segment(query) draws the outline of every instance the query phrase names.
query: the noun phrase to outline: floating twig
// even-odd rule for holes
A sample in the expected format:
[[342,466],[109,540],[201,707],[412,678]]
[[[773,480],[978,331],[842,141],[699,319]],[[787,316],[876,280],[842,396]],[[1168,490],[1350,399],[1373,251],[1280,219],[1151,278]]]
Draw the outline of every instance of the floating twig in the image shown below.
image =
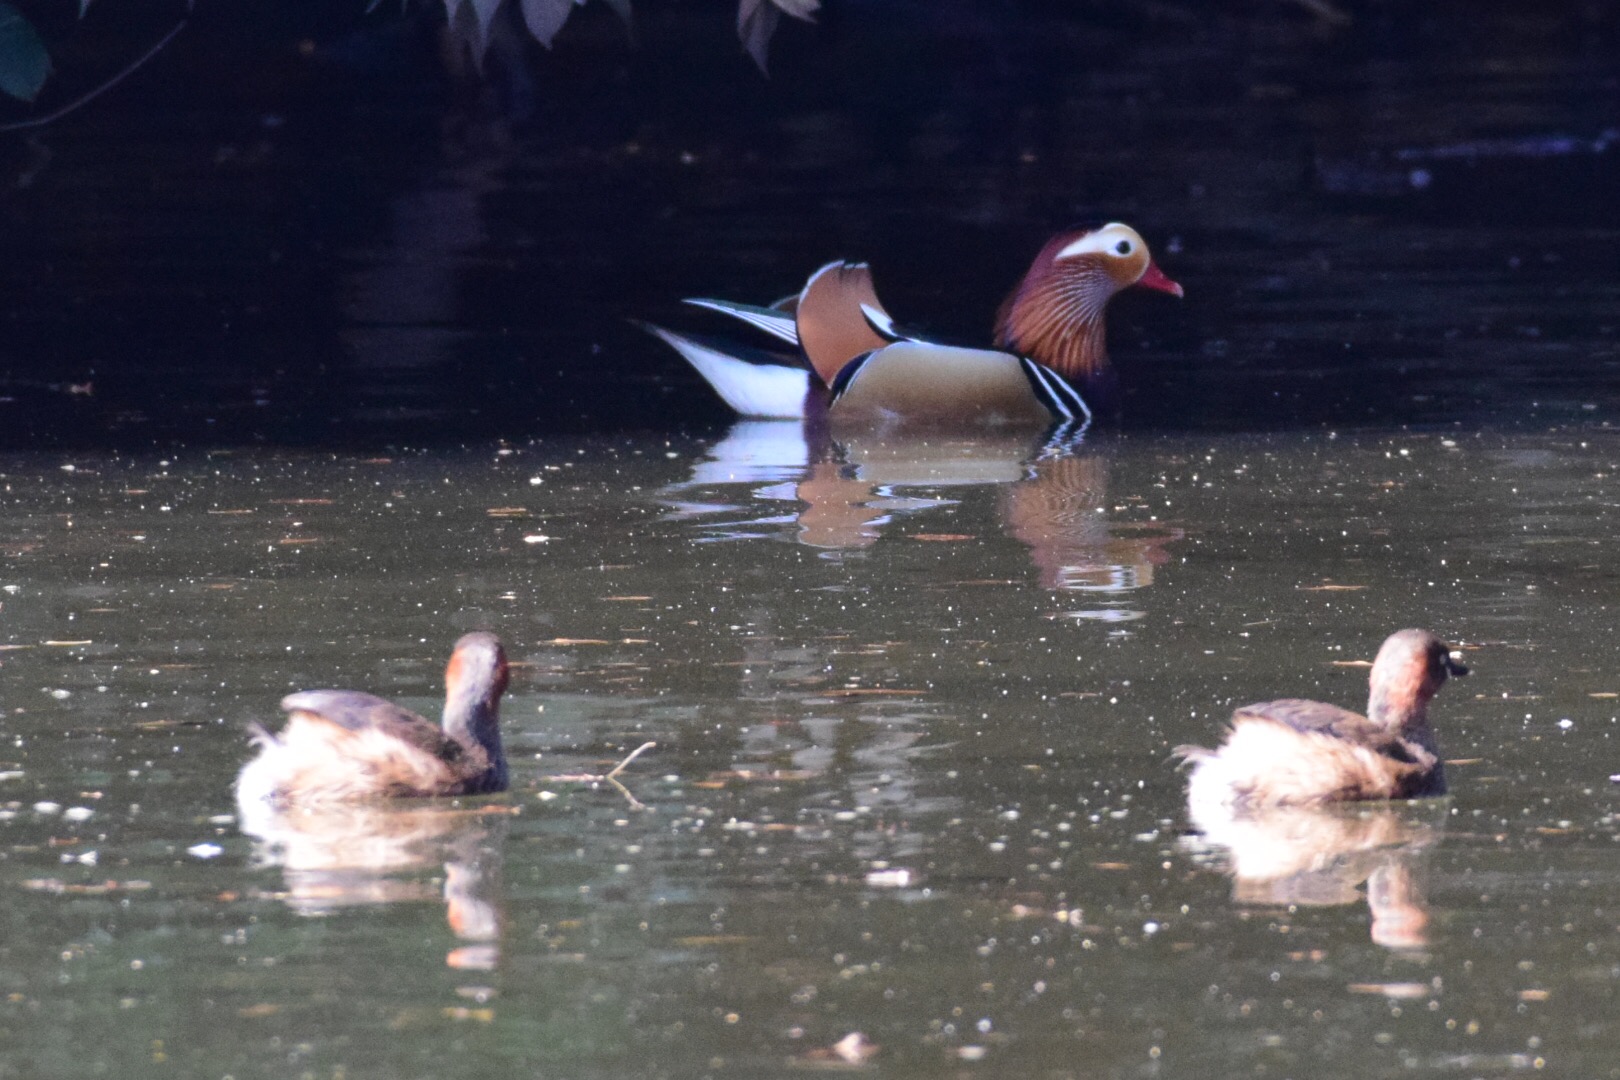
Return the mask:
[[614,768],[606,774],[605,779],[612,779],[618,775],[633,761],[644,752],[656,747],[656,742],[648,741],[639,746],[627,756]]
[[647,809],[617,778],[631,762],[643,753],[656,747],[656,742],[648,741],[639,746],[623,759],[612,769],[605,773],[592,773],[558,774],[546,777],[547,780],[595,785],[603,783],[609,784],[620,792],[635,810]]

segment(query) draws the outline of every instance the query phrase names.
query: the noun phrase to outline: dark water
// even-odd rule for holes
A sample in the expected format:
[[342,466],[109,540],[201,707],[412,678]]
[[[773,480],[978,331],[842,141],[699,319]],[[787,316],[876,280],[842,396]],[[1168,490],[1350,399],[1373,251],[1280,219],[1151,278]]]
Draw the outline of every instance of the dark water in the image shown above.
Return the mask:
[[[1620,1076],[1616,604],[1616,17],[1607,5],[1343,5],[1347,26],[1286,3],[1241,14],[1167,5],[831,3],[818,30],[784,24],[766,81],[733,51],[732,7],[648,4],[632,47],[612,14],[585,6],[551,53],[472,81],[437,63],[430,9],[201,11],[161,59],[91,107],[29,138],[0,135],[0,331],[0,1076],[751,1076],[852,1070],[903,1076]],[[792,425],[737,424],[634,318],[712,329],[680,296],[772,300],[833,256],[871,258],[889,309],[938,335],[982,342],[998,299],[1051,230],[1084,218],[1133,222],[1189,297],[1123,296],[1110,313],[1126,421],[1056,450],[1030,437],[909,439],[854,433],[812,447]],[[504,712],[514,791],[486,802],[238,820],[229,784],[247,753],[243,729],[294,688],[350,685],[432,710],[449,642],[474,626],[500,632],[516,665]],[[1474,674],[1444,689],[1433,713],[1454,794],[1428,805],[1250,820],[1194,835],[1170,748],[1215,738],[1234,705],[1295,694],[1358,707],[1377,643],[1410,624],[1460,643]],[[65,99],[167,28],[101,3],[83,24],[47,24]],[[615,787],[589,779],[649,741]]]
[[[677,299],[700,294],[770,301],[831,257],[872,259],[886,304],[901,320],[966,343],[985,341],[995,306],[1047,236],[1074,221],[1124,219],[1139,227],[1189,297],[1122,296],[1110,321],[1131,426],[1175,430],[1551,418],[1614,408],[1616,379],[1617,20],[1609,5],[1353,5],[1341,26],[1287,3],[1239,16],[1189,6],[833,3],[819,29],[784,23],[768,81],[735,52],[726,3],[687,12],[644,3],[634,46],[602,4],[584,7],[550,54],[491,60],[488,83],[445,72],[434,46],[431,4],[406,17],[305,5],[228,18],[204,8],[160,60],[69,121],[0,143],[5,333],[0,353],[0,408],[9,445],[431,442],[723,423],[725,409],[661,346],[628,324],[633,317],[705,328]],[[59,101],[162,29],[112,11],[56,33]]]
[[[263,453],[8,458],[5,473],[3,881],[5,1075],[474,1076],[498,1071],[591,1076],[774,1075],[857,1064],[896,1075],[1202,1076],[1613,1075],[1620,1053],[1616,1006],[1616,655],[1605,632],[1613,604],[1615,435],[1596,425],[1536,433],[1105,437],[1035,461],[1016,443],[841,444],[830,472],[779,429],[740,428],[724,440],[553,441],[516,450],[374,456]],[[511,795],[458,807],[352,809],[238,826],[228,782],[247,752],[241,728],[294,686],[364,686],[431,709],[449,640],[472,625],[497,629],[518,665],[504,713],[515,778]],[[1194,837],[1169,748],[1212,738],[1234,704],[1298,693],[1356,706],[1365,692],[1365,661],[1391,628],[1424,624],[1462,644],[1474,673],[1441,693],[1434,717],[1455,792],[1447,801],[1348,815],[1296,813]],[[626,768],[623,792],[582,781],[648,740],[659,744]]]

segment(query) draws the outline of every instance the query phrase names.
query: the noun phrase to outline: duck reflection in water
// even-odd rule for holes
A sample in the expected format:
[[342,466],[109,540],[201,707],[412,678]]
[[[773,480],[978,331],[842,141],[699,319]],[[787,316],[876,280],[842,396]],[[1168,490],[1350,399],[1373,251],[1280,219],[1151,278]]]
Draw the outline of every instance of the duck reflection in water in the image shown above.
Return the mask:
[[1394,947],[1415,947],[1426,943],[1428,918],[1412,872],[1410,852],[1428,844],[1440,828],[1416,823],[1409,814],[1425,812],[1422,803],[1403,812],[1390,805],[1360,811],[1347,804],[1423,798],[1446,794],[1443,765],[1427,717],[1428,704],[1448,678],[1467,674],[1449,646],[1427,631],[1408,628],[1386,639],[1372,665],[1367,715],[1323,703],[1291,698],[1238,708],[1223,744],[1215,750],[1183,745],[1176,752],[1192,765],[1187,797],[1189,818],[1208,843],[1228,851],[1235,898],[1239,903],[1282,905],[1351,903],[1357,887],[1366,881],[1374,942]]
[[1362,885],[1371,916],[1370,937],[1375,944],[1398,949],[1420,948],[1428,943],[1429,915],[1417,872],[1420,854],[1441,837],[1445,819],[1443,808],[1434,804],[1360,804],[1260,808],[1245,810],[1205,806],[1192,820],[1201,835],[1187,841],[1194,850],[1218,856],[1232,880],[1232,901],[1243,907],[1287,908],[1339,906],[1360,902]]
[[1108,516],[1108,461],[1102,454],[1050,453],[1033,460],[1024,479],[1005,488],[1001,513],[1010,533],[1030,549],[1031,558],[1039,573],[1041,586],[1048,590],[1117,593],[1152,585],[1155,569],[1171,560],[1167,545],[1185,535],[1180,528],[1156,523],[1146,525],[1111,521]]
[[[255,856],[260,865],[281,868],[284,889],[274,895],[299,915],[321,917],[352,907],[443,900],[449,929],[461,943],[447,954],[446,964],[457,969],[491,970],[499,960],[499,871],[505,819],[513,810],[506,806],[471,808],[392,803],[333,803],[283,806],[261,803],[242,819],[242,831],[256,841]],[[442,886],[429,880],[433,871],[443,869]]]
[[260,753],[241,770],[236,786],[241,828],[257,840],[260,861],[282,867],[286,888],[281,897],[299,914],[322,915],[341,907],[425,899],[431,892],[412,872],[444,865],[443,894],[452,931],[472,944],[452,952],[447,960],[456,967],[493,967],[499,923],[489,896],[495,849],[488,845],[487,816],[509,812],[505,806],[476,810],[420,803],[415,797],[495,793],[507,787],[507,765],[499,734],[499,701],[508,683],[508,665],[500,641],[490,633],[471,633],[458,640],[446,669],[446,698],[441,726],[384,699],[354,691],[320,690],[291,694],[282,703],[290,718],[279,734],[255,725],[251,733]]
[[[1107,514],[1109,470],[1106,454],[1084,447],[1078,432],[1062,430],[1036,435],[1025,429],[965,432],[907,428],[839,431],[837,438],[795,421],[741,421],[711,448],[687,481],[664,490],[679,519],[699,520],[715,541],[779,535],[786,527],[798,543],[836,554],[868,549],[901,519],[956,504],[955,490],[991,488],[997,492],[997,515],[1004,530],[1028,547],[1043,588],[1059,591],[1118,593],[1152,584],[1155,568],[1169,560],[1166,545],[1182,536],[1181,530],[1156,523],[1146,528],[1109,521]],[[708,493],[732,485],[747,485],[751,501],[745,504]],[[760,502],[798,504],[792,513],[751,514]]]

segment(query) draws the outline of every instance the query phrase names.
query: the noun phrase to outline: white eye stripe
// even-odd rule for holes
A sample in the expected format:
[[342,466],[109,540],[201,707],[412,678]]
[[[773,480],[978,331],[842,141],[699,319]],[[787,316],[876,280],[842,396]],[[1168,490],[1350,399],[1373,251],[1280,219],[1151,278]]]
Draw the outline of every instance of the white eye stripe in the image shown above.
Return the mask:
[[[1134,231],[1119,223],[1111,223],[1073,241],[1058,251],[1053,259],[1060,260],[1086,254],[1130,254],[1137,244]],[[1118,252],[1118,246],[1122,241],[1129,246],[1126,252]]]
[[1107,248],[1107,244],[1099,234],[1093,233],[1072,242],[1059,250],[1055,258],[1060,260],[1086,254],[1096,254],[1101,253]]

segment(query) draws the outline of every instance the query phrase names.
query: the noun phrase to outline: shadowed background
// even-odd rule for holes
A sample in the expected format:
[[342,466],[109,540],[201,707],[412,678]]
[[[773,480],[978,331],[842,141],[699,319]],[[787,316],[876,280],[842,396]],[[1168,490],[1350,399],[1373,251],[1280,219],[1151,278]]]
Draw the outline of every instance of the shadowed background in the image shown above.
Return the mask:
[[[728,413],[675,355],[627,323],[641,317],[703,331],[715,324],[676,301],[699,294],[769,302],[830,257],[870,259],[883,300],[902,322],[969,343],[987,342],[993,310],[1047,234],[1072,223],[1124,219],[1142,231],[1188,300],[1126,294],[1112,307],[1111,334],[1132,427],[1226,429],[1605,416],[1616,403],[1617,24],[1609,5],[1255,3],[1217,11],[1200,4],[832,1],[814,26],[783,19],[765,78],[737,44],[732,3],[644,3],[631,31],[603,4],[580,7],[547,53],[512,23],[498,28],[481,76],[443,47],[438,5],[289,4],[203,5],[169,49],[108,94],[53,125],[0,136],[0,441],[4,446],[432,442],[716,424]],[[38,109],[62,103],[134,57],[173,24],[148,9],[108,2],[40,24],[58,70]]]

